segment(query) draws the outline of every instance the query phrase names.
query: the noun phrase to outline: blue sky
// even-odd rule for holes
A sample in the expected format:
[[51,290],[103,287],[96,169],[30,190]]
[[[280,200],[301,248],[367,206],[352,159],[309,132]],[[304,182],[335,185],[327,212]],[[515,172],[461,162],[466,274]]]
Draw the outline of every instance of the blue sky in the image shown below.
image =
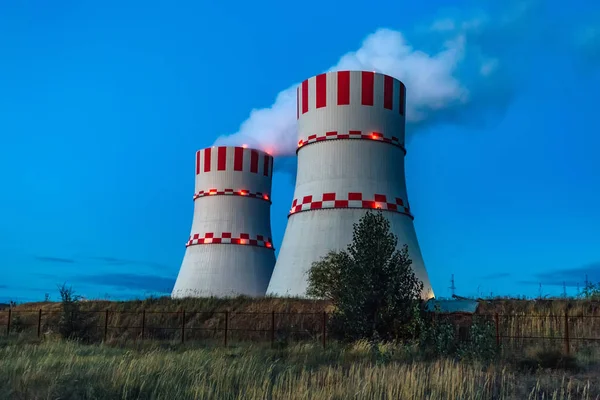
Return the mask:
[[[434,95],[443,82],[454,82],[469,95],[415,102],[426,115],[411,125],[406,162],[409,197],[422,252],[437,295],[449,295],[450,274],[454,274],[459,295],[537,295],[541,282],[544,294],[560,294],[565,281],[571,294],[586,278],[600,282],[600,122],[596,97],[600,90],[600,5],[593,1],[549,2],[474,1],[384,2],[375,6],[352,0],[343,4],[308,0],[299,5],[273,1],[228,3],[183,1],[173,2],[0,1],[0,177],[2,181],[0,236],[0,300],[42,300],[45,292],[57,298],[56,284],[67,282],[86,297],[128,298],[170,291],[183,256],[191,222],[194,154],[197,149],[212,145],[219,136],[237,133],[252,110],[272,107],[278,93],[296,83],[339,64],[341,56],[365,46],[363,40],[383,27],[409,43],[411,55],[439,55],[449,40],[460,48],[441,75],[431,79],[422,68],[408,69],[402,58],[392,69],[408,76],[407,88]],[[280,159],[274,182],[272,221],[275,246],[281,243],[293,194],[293,159]],[[383,47],[398,44],[383,41]]]

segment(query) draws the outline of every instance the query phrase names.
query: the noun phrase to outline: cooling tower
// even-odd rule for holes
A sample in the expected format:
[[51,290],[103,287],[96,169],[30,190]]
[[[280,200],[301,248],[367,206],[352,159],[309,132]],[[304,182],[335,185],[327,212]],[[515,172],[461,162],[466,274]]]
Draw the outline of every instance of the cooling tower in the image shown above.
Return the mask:
[[405,86],[399,80],[379,73],[355,71],[342,71],[322,74],[304,81],[297,90],[298,147],[297,151],[298,165],[295,193],[284,236],[267,294],[283,296],[305,296],[307,285],[307,272],[313,263],[332,250],[346,249],[353,236],[353,226],[369,209],[382,209],[390,222],[392,231],[398,238],[398,248],[407,243],[415,274],[424,284],[423,298],[431,298],[433,293],[418,244],[407,197],[404,172]]
[[172,297],[203,297],[208,296],[225,297],[239,295],[264,296],[275,264],[275,254],[271,239],[270,210],[271,202],[270,198],[273,166],[273,157],[261,151],[240,147],[212,147],[196,152],[194,211],[191,232],[179,274],[172,293]]

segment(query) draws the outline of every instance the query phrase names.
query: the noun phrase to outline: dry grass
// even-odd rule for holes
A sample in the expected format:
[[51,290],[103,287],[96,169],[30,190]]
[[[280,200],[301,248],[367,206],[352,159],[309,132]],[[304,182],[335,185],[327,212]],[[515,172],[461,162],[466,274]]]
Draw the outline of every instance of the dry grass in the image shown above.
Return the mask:
[[579,377],[548,371],[533,374],[515,373],[507,366],[485,366],[445,360],[423,361],[411,349],[382,344],[376,353],[366,342],[347,347],[332,345],[325,351],[316,345],[300,344],[281,350],[249,346],[233,348],[193,348],[151,344],[125,348],[102,345],[86,346],[62,342],[47,342],[39,344],[0,344],[0,399],[7,399],[294,399],[505,399],[599,399],[600,393],[597,383],[583,375]]

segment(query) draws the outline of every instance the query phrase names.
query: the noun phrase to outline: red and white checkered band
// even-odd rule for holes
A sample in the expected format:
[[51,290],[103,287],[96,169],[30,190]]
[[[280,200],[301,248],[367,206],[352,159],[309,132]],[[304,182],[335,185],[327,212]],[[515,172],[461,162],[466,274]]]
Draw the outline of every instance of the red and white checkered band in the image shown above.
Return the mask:
[[341,133],[336,131],[327,132],[322,135],[318,135],[314,134],[309,136],[306,140],[299,140],[298,145],[297,152],[303,147],[310,144],[322,141],[331,140],[356,139],[380,141],[386,143],[394,145],[402,149],[402,150],[406,155],[406,150],[398,138],[393,136],[387,137],[378,132],[365,132],[352,130],[350,131]]
[[202,234],[192,234],[185,246],[188,247],[193,245],[210,244],[227,244],[246,245],[269,248],[274,250],[271,238],[261,235],[251,235],[246,233],[234,234],[230,232],[215,233],[213,232],[209,232]]
[[379,209],[401,213],[409,216],[413,218],[407,203],[398,197],[392,197],[380,194],[366,195],[362,193],[351,192],[349,193],[326,193],[316,196],[306,196],[301,199],[294,199],[289,215],[305,211],[325,209]]
[[268,194],[260,192],[253,192],[246,190],[222,189],[223,190],[213,189],[209,189],[207,190],[202,190],[194,194],[193,199],[194,201],[199,198],[203,197],[220,195],[239,196],[261,199],[270,202],[270,197]]

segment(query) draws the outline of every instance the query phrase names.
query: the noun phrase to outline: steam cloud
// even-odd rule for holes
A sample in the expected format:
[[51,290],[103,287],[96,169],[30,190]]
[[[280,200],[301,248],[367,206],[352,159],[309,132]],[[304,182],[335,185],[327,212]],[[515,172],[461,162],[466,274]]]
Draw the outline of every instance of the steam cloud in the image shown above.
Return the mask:
[[[360,49],[343,56],[336,65],[327,71],[348,70],[373,70],[393,76],[403,81],[407,87],[407,123],[421,123],[432,117],[435,113],[453,106],[466,103],[469,99],[469,92],[454,76],[454,71],[464,56],[464,40],[458,39],[447,44],[445,49],[432,56],[420,51],[414,50],[407,42],[401,32],[387,29],[379,29],[365,39]],[[252,111],[249,118],[242,124],[239,131],[235,134],[218,138],[216,144],[223,145],[238,145],[242,143],[268,151],[277,156],[294,155],[297,147],[296,128],[296,84],[278,94],[274,103],[271,107]]]
[[[507,11],[489,11],[467,19],[458,17],[441,19],[430,25],[416,30],[415,35],[423,45],[419,50],[410,45],[403,33],[389,29],[380,29],[367,36],[358,50],[342,55],[337,64],[326,71],[349,70],[370,70],[390,75],[403,81],[407,87],[406,119],[407,123],[407,139],[417,132],[442,124],[455,124],[480,126],[490,121],[490,117],[501,115],[513,98],[517,87],[523,84],[518,77],[522,77],[533,47],[541,50],[556,24],[539,17],[543,2],[532,1],[528,3],[519,2],[517,6]],[[252,110],[249,117],[235,134],[218,137],[215,145],[239,145],[244,144],[267,151],[276,156],[284,157],[278,168],[293,169],[285,161],[286,156],[294,155],[297,147],[296,126],[296,83],[278,94],[272,107]],[[495,15],[493,20],[487,15]]]

